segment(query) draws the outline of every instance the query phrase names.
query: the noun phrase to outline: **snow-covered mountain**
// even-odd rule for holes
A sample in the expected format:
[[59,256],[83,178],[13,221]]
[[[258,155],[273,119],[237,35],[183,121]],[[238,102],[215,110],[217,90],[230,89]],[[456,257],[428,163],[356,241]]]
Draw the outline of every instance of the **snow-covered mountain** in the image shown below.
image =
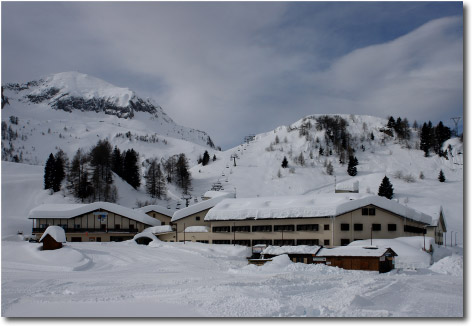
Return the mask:
[[87,149],[99,139],[108,138],[112,145],[117,145],[122,149],[133,148],[147,157],[172,155],[184,152],[192,159],[196,160],[205,149],[215,149],[213,142],[205,132],[177,125],[153,99],[143,99],[127,88],[117,87],[97,78],[76,72],[66,72],[51,75],[36,81],[32,81],[21,84],[9,83],[2,86],[2,160],[18,160],[25,163],[36,164],[43,164],[49,154],[60,148],[71,156],[79,147]]
[[[95,78],[76,73],[63,73],[21,85],[5,84],[4,95],[9,99],[2,112],[2,160],[11,160],[14,156],[24,163],[44,165],[47,156],[61,148],[71,157],[78,148],[88,149],[100,139],[107,139],[122,150],[133,148],[140,153],[141,160],[166,157],[183,152],[190,160],[192,183],[190,204],[200,201],[203,194],[219,182],[226,191],[236,192],[237,197],[253,197],[332,193],[336,186],[347,187],[359,181],[359,192],[376,194],[384,176],[388,176],[394,187],[394,200],[427,213],[436,213],[442,204],[451,230],[461,231],[463,224],[463,143],[456,137],[443,143],[444,157],[433,154],[427,158],[419,147],[418,130],[410,128],[410,140],[400,139],[396,133],[387,127],[387,119],[357,115],[311,115],[293,123],[255,136],[251,141],[222,152],[211,147],[212,143],[207,134],[175,124],[159,106],[148,100],[141,100],[130,90],[116,87]],[[9,174],[18,176],[9,178],[11,191],[2,196],[2,213],[13,216],[23,216],[5,203],[21,198],[25,201],[23,188],[33,184],[38,189],[32,193],[31,204],[33,206],[45,200],[55,202],[74,201],[72,197],[64,198],[65,192],[51,197],[42,188],[42,168],[28,170],[25,165],[9,163],[6,167]],[[130,207],[136,207],[136,201],[151,200],[143,188],[136,190],[115,176],[115,184],[118,190],[118,203]],[[180,188],[168,183],[168,200],[157,200],[156,203],[175,209],[183,207]],[[349,147],[358,160],[357,175],[351,176],[347,173],[348,151]],[[207,149],[211,158],[215,153],[217,159],[204,166],[197,164],[197,159]],[[31,171],[31,177],[38,180],[12,186],[21,181],[25,170]],[[440,170],[446,175],[446,182],[440,183],[437,178]],[[339,128],[328,127],[326,121],[335,121]],[[288,161],[288,168],[280,167],[285,156]],[[329,174],[326,167],[330,163],[333,167],[333,174]],[[46,194],[38,197],[38,191]]]

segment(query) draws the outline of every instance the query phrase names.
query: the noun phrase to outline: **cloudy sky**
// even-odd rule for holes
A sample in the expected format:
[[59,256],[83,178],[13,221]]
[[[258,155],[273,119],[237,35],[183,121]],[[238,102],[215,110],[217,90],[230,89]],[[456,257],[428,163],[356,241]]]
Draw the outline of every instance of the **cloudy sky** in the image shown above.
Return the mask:
[[452,127],[451,117],[463,116],[463,14],[461,2],[401,2],[325,3],[321,2],[213,3],[143,2],[139,3],[107,2],[54,2],[50,3],[26,2],[2,2],[2,82],[26,82],[56,72],[77,71],[95,76],[118,86],[130,88],[142,96],[154,98],[177,123],[205,131],[224,149],[237,145],[249,134],[269,131],[280,125],[287,125],[309,114],[322,113],[346,113],[406,117],[411,121],[443,121]]

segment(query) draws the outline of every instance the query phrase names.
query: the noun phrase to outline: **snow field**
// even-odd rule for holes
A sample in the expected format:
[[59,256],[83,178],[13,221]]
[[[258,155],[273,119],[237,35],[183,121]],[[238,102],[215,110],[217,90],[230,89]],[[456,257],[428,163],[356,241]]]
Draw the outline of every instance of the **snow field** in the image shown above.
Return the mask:
[[2,316],[151,316],[266,317],[291,317],[296,316],[319,317],[337,317],[462,316],[462,277],[448,272],[450,268],[446,262],[437,263],[434,268],[411,271],[396,270],[386,274],[379,274],[375,272],[351,271],[320,265],[309,265],[291,262],[286,255],[275,257],[273,261],[262,266],[247,265],[248,248],[240,246],[191,243],[168,243],[160,242],[158,247],[139,246],[131,241],[120,243],[69,243],[62,249],[51,252],[37,250],[39,245],[17,240],[3,240],[3,250],[9,255],[2,255]]

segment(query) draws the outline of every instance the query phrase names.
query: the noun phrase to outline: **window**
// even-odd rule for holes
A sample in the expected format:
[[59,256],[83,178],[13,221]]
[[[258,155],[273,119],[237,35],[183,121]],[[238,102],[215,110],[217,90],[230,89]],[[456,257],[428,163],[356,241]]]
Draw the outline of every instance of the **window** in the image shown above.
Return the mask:
[[263,239],[265,240],[252,240],[252,245],[254,246],[259,244],[272,245],[272,240],[268,239]]
[[374,216],[376,215],[375,208],[370,208],[364,207],[366,208],[362,208],[362,215],[366,216],[367,215]]
[[354,230],[357,231],[362,231],[363,229],[363,224],[354,224]]
[[388,224],[388,231],[396,231],[397,229],[397,225],[395,224]]
[[230,232],[230,226],[223,226],[219,227],[214,227],[212,228],[212,232]]
[[295,245],[295,240],[291,239],[286,239],[282,240],[274,240],[274,245],[277,246],[284,246],[291,245],[291,246]]
[[212,243],[215,244],[230,244],[230,240],[213,240]]
[[100,230],[106,230],[106,224],[101,224],[100,226]]
[[294,231],[294,225],[276,225],[275,224],[274,229],[275,232],[280,231]]
[[297,225],[297,231],[318,231],[318,224],[305,224],[303,225]]
[[345,223],[342,223],[341,226],[341,231],[349,231],[349,224]]
[[165,222],[161,222],[161,225],[166,225],[166,223]]
[[381,224],[372,224],[372,230],[375,231],[381,231]]
[[75,224],[74,227],[76,229],[80,229],[80,224]]
[[272,225],[254,225],[256,226],[252,226],[252,232],[272,232]]
[[235,240],[234,239],[233,244],[245,246],[250,246],[251,244],[250,245],[251,241],[249,240]]
[[207,240],[198,240],[195,242],[202,243],[208,244],[210,242]]
[[101,242],[101,237],[97,237],[96,240],[96,242]]
[[319,240],[317,239],[301,239],[297,240],[297,245],[308,245],[310,246],[319,245]]
[[80,237],[71,237],[71,242],[82,242],[82,238]]
[[129,227],[130,230],[133,230],[134,228],[134,224],[130,224]]
[[196,220],[199,221],[200,220],[200,216],[196,216]]
[[330,240],[329,239],[325,239],[324,241],[324,245],[327,246],[331,245],[330,244]]
[[330,225],[328,224],[324,224],[324,230],[330,230]]
[[405,232],[414,233],[423,234],[425,233],[425,229],[417,227],[406,225],[404,226],[404,230]]
[[115,228],[116,230],[120,230],[120,224],[115,224]]
[[341,246],[347,246],[350,242],[350,240],[348,239],[341,239]]
[[250,232],[250,226],[233,226],[232,228],[232,232]]

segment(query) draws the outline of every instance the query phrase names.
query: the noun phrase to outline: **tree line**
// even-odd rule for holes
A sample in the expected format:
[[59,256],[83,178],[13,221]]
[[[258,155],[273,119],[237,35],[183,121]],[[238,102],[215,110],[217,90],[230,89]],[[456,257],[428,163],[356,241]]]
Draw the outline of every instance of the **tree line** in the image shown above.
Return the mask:
[[[135,189],[140,188],[142,180],[139,153],[133,149],[129,149],[122,152],[117,146],[113,148],[107,139],[98,141],[88,152],[79,148],[70,162],[65,153],[60,149],[54,156],[51,152],[45,164],[44,177],[44,189],[50,189],[54,192],[60,191],[65,178],[66,181],[66,190],[76,198],[84,202],[102,201],[111,202],[116,202],[118,194],[113,178],[113,172]],[[147,159],[143,164],[146,168],[144,173],[145,187],[146,192],[153,198],[165,198],[167,191],[166,184],[173,182],[186,194],[191,187],[191,177],[186,156],[183,153],[158,162],[157,158]]]

